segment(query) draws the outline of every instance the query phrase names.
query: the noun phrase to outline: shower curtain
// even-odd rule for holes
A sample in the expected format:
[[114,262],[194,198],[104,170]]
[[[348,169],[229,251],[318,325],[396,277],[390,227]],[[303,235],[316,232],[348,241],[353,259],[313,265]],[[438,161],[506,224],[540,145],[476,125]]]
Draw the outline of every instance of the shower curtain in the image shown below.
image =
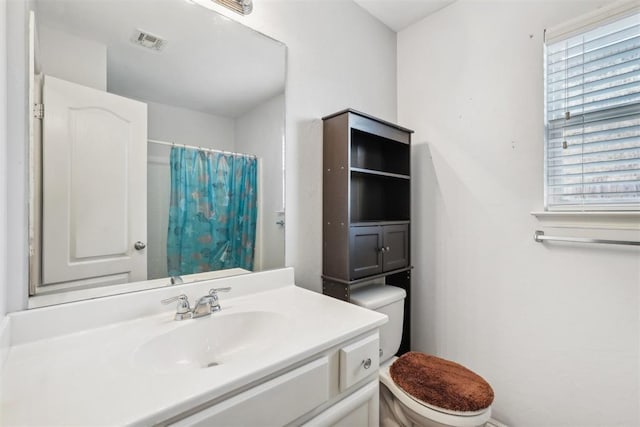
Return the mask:
[[217,153],[179,147],[172,147],[170,156],[171,178],[171,188],[167,250],[168,271],[169,277],[237,267],[252,270],[255,244],[257,211],[257,159],[245,156],[222,153]]

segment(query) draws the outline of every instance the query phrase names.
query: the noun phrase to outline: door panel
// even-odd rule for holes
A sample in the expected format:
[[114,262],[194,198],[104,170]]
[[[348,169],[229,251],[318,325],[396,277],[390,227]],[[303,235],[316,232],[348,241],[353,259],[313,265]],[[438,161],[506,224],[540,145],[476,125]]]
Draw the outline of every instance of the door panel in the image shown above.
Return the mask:
[[[127,254],[129,236],[127,224],[128,200],[128,140],[129,123],[125,119],[114,114],[110,111],[89,107],[69,110],[71,146],[70,199],[70,223],[76,225],[70,230],[72,237],[71,260],[76,261],[89,257],[123,256]],[[99,187],[95,187],[99,183],[109,184]]]
[[44,77],[43,100],[45,111],[43,128],[43,285],[103,277],[111,283],[114,276],[126,277],[125,281],[146,280],[146,250],[136,251],[133,246],[136,241],[146,242],[146,178],[147,115],[146,104],[48,76]]
[[385,249],[383,256],[383,271],[389,271],[405,267],[409,265],[408,252],[409,247],[408,242],[408,224],[402,224],[400,225],[390,225],[382,227],[383,231],[383,245]]
[[378,226],[351,227],[350,232],[350,274],[352,280],[382,272],[382,254],[381,250],[382,244],[382,235]]

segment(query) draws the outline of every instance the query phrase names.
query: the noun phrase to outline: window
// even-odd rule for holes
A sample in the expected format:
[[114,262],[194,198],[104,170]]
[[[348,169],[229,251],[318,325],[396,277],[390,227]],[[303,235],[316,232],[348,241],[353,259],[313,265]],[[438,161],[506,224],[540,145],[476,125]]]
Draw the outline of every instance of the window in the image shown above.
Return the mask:
[[545,56],[545,205],[547,210],[640,210],[640,14],[637,10],[597,26],[555,36],[550,30],[546,33]]

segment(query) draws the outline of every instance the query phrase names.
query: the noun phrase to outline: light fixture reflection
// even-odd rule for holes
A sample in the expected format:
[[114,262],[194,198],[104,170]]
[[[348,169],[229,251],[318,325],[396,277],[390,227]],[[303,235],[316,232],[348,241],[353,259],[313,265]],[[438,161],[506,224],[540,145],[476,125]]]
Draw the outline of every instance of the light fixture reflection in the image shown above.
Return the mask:
[[211,0],[215,3],[219,4],[228,8],[242,15],[247,15],[251,13],[253,8],[252,0]]

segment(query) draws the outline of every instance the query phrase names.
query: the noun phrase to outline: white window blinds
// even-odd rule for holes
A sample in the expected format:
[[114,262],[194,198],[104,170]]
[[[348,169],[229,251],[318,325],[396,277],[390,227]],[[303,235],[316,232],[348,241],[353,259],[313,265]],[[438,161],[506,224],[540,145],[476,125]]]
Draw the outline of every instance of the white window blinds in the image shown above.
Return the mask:
[[640,13],[636,13],[567,38],[549,43],[545,47],[545,113],[546,135],[545,160],[545,196],[547,208],[552,210],[573,209],[587,210],[608,209],[640,209]]

